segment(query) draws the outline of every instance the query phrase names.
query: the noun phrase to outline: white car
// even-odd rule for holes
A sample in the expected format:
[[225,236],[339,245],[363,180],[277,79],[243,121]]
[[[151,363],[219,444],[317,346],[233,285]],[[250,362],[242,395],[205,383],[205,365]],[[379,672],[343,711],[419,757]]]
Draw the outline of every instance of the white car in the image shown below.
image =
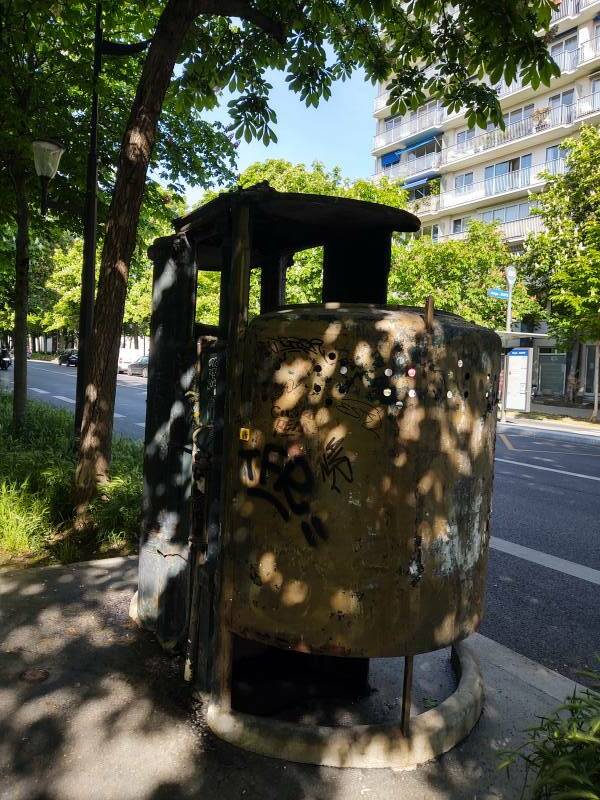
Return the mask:
[[134,351],[123,351],[119,353],[118,366],[118,373],[127,373],[129,365],[138,359],[140,354]]

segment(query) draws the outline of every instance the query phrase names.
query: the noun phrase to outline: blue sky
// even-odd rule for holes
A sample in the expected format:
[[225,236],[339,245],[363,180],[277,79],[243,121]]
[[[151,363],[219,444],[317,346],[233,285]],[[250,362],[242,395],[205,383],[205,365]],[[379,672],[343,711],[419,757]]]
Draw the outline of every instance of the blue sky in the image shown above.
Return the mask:
[[[277,114],[278,120],[275,129],[279,141],[266,147],[260,142],[239,142],[238,168],[240,172],[253,162],[274,158],[280,158],[309,165],[315,160],[321,160],[328,168],[340,166],[345,177],[354,178],[369,176],[373,170],[373,160],[370,154],[374,132],[374,121],[372,116],[373,102],[376,90],[364,77],[363,72],[356,72],[349,81],[336,83],[332,89],[332,95],[329,101],[321,103],[317,109],[307,108],[297,95],[289,90],[282,73],[274,73],[266,77],[272,85],[271,104]],[[187,201],[191,205],[201,197],[202,190],[190,187],[187,193]],[[214,116],[226,124],[228,115],[218,111]]]

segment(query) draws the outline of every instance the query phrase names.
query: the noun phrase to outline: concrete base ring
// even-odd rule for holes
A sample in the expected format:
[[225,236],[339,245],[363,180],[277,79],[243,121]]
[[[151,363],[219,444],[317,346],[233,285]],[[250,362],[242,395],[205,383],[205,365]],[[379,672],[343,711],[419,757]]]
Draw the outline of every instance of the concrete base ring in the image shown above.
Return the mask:
[[450,750],[470,733],[481,715],[484,699],[484,689],[479,663],[470,645],[463,641],[452,648],[452,663],[459,679],[457,689],[436,708],[424,712],[411,719],[409,736],[405,738],[398,723],[332,727],[303,725],[244,714],[229,710],[224,711],[215,703],[209,702],[207,714],[208,727],[220,738],[238,747],[266,756],[296,762],[335,767],[412,769]]

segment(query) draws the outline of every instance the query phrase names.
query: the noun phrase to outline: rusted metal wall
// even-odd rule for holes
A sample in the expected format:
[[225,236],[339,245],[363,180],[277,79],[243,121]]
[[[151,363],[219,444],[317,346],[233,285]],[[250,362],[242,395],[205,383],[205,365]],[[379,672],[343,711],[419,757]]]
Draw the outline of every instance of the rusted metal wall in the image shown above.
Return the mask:
[[438,313],[428,330],[422,312],[414,309],[393,310],[357,305],[339,308],[306,306],[259,316],[250,324],[246,341],[240,424],[239,457],[235,472],[231,545],[226,557],[232,560],[233,585],[230,628],[242,636],[303,651],[352,656],[387,656],[420,653],[448,645],[472,633],[481,619],[486,575],[500,352],[500,340],[492,331],[470,325],[459,317]]

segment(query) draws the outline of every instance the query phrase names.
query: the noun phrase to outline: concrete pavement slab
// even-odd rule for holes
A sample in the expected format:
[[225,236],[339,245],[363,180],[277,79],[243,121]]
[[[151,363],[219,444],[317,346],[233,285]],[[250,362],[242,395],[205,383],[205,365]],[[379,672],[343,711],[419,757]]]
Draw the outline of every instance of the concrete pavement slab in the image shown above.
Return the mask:
[[[520,743],[523,730],[539,716],[550,712],[576,686],[573,682],[478,634],[471,639],[480,659],[486,685],[486,701],[482,717],[470,737],[445,756],[411,772],[324,768],[281,762],[247,753],[222,743],[206,730],[201,706],[193,702],[189,688],[181,681],[181,660],[161,653],[150,635],[138,630],[128,618],[128,605],[137,580],[135,557],[0,574],[0,799],[7,800],[180,800],[184,798],[264,800],[368,800],[379,798],[507,800],[520,797],[524,773],[516,768],[509,776],[496,770],[500,751]],[[449,692],[447,671],[435,672],[443,654],[417,657],[422,705],[430,694],[435,702]],[[377,707],[392,706],[396,687],[381,688]],[[387,659],[381,674],[394,672]]]

